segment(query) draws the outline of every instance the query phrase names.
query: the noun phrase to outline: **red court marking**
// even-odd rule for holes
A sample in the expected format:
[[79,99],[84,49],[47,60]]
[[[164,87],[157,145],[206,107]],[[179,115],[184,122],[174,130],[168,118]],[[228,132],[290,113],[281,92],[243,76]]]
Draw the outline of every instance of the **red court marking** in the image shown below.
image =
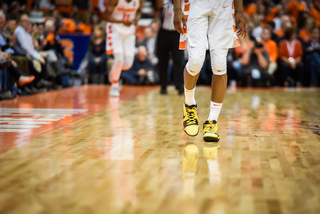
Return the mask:
[[[23,97],[21,97],[11,100],[0,101],[0,108],[28,108],[32,109],[37,108],[62,109],[87,109],[87,111],[81,113],[73,114],[57,121],[53,121],[49,124],[43,124],[38,128],[34,128],[30,129],[30,132],[20,132],[0,133],[0,153],[12,147],[21,145],[30,140],[57,129],[68,125],[76,121],[98,112],[102,111],[110,107],[110,102],[111,100],[109,94],[110,85],[83,85],[85,86],[76,87],[49,92]],[[133,99],[139,95],[150,91],[158,87],[155,86],[148,86],[144,87],[134,86],[123,86],[121,92],[119,103],[121,103]],[[0,117],[7,118],[11,116],[0,116]],[[36,117],[22,117],[25,118],[34,118]],[[19,118],[18,116],[13,118]]]

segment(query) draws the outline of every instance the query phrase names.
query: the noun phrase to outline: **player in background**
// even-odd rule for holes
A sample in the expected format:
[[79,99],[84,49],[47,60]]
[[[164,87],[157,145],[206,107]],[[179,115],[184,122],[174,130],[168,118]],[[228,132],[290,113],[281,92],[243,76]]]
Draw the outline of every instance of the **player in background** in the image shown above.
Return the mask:
[[246,36],[247,31],[245,20],[243,13],[243,0],[235,0],[235,3],[231,0],[174,0],[174,21],[175,29],[181,34],[180,39],[180,49],[188,49],[188,61],[185,68],[184,73],[185,101],[183,106],[184,110],[183,123],[184,131],[190,136],[196,136],[199,131],[199,125],[197,113],[197,104],[194,96],[195,92],[195,88],[203,62],[204,62],[206,49],[210,49],[211,65],[213,73],[212,84],[212,91],[209,117],[203,125],[203,140],[211,142],[218,142],[220,138],[218,134],[218,128],[217,123],[227,86],[226,56],[229,48],[241,46],[237,35]]
[[119,80],[122,70],[127,70],[132,66],[134,58],[135,44],[135,26],[142,15],[141,11],[143,3],[143,0],[108,0],[106,7],[105,13],[105,18],[107,22],[107,26],[106,29],[107,33],[106,52],[108,55],[113,53],[114,61],[109,76],[109,80],[111,83],[110,96],[119,96]]

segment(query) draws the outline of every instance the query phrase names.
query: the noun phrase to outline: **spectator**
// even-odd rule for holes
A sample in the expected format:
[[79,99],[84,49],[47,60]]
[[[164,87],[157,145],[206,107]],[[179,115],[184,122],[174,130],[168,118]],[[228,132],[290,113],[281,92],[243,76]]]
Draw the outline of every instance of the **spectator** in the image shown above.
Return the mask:
[[56,36],[54,24],[51,20],[48,20],[45,25],[45,28],[43,24],[39,24],[37,28],[36,27],[35,37],[37,49],[41,53],[43,53],[47,55],[48,67],[53,77],[64,75],[70,73],[70,69],[65,69],[63,66],[62,61],[64,61],[65,60],[60,58],[63,57],[63,49],[61,46],[60,42],[60,38],[57,34]]
[[257,42],[255,43],[251,41],[243,39],[244,38],[240,37],[243,47],[239,47],[234,50],[237,51],[242,48],[241,55],[237,60],[233,61],[232,66],[237,73],[243,85],[251,85],[251,83],[246,80],[251,81],[252,79],[257,80],[261,80],[267,82],[271,80],[271,78],[268,72],[269,58],[268,54],[264,49],[262,44]]
[[252,18],[253,19],[252,21],[254,25],[254,27],[251,34],[252,34],[252,37],[256,39],[261,37],[263,29],[260,23],[261,22],[261,18],[258,14],[254,14]]
[[285,30],[285,40],[280,41],[279,50],[279,57],[281,60],[281,72],[282,70],[284,84],[286,87],[290,85],[291,86],[301,86],[302,80],[302,73],[303,65],[302,60],[303,52],[302,45],[300,41],[296,39],[296,34],[294,29],[293,28],[289,28]]
[[278,50],[278,49],[277,45],[275,41],[271,40],[271,32],[268,28],[264,28],[261,39],[265,49],[269,56],[269,59],[270,63],[268,69],[268,73],[272,76],[277,69]]
[[310,64],[311,74],[311,85],[315,86],[319,86],[318,77],[319,79],[320,65],[320,43],[319,36],[320,38],[319,30],[320,32],[319,28],[315,27],[314,26],[311,30],[311,37],[310,35],[311,40],[306,43],[305,43],[304,47],[305,55],[305,59],[308,64],[309,66]]
[[107,59],[105,49],[106,45],[105,34],[102,27],[103,26],[97,25],[94,30],[93,36],[91,38],[89,42],[88,48],[89,58],[89,78],[91,83],[98,83],[103,84],[104,82],[104,77],[106,73],[106,65]]
[[288,15],[284,15],[282,16],[281,17],[281,28],[277,30],[274,31],[275,34],[281,38],[284,37],[284,33],[287,28],[291,28],[292,27],[292,23],[289,16]]
[[17,39],[17,43],[20,48],[30,61],[29,62],[29,67],[32,74],[35,75],[38,85],[36,86],[41,87],[46,86],[50,86],[53,84],[42,80],[47,76],[46,65],[46,60],[43,58],[47,56],[47,55],[43,53],[43,54],[39,53],[35,48],[31,34],[27,31],[30,30],[30,23],[29,18],[27,14],[22,14],[18,19],[18,25],[19,25],[16,29],[14,33],[15,33]]
[[150,60],[147,57],[147,50],[145,46],[139,46],[138,49],[138,53],[134,60],[132,67],[127,71],[125,71],[121,73],[121,77],[124,81],[125,83],[133,85],[150,84],[154,84],[156,83],[158,79],[157,75],[154,70],[154,67]]
[[319,2],[317,5],[315,5],[311,2],[313,1],[309,1],[309,9],[311,17],[315,20],[315,23],[317,27],[320,27],[320,6]]
[[271,33],[271,40],[275,41],[277,44],[278,46],[281,39],[278,35],[274,33],[275,24],[272,20],[272,22],[268,22],[267,27],[270,31]]
[[76,25],[73,19],[69,18],[66,14],[65,17],[61,20],[58,32],[61,33],[72,33],[76,32]]
[[299,34],[299,38],[303,41],[301,42],[306,42],[310,41],[311,34],[310,33],[311,28],[314,26],[314,20],[311,18],[307,18],[305,21],[304,28],[300,30]]
[[148,57],[151,62],[155,65],[158,63],[158,59],[155,54],[155,48],[156,43],[155,34],[152,29],[151,27],[146,27],[144,31],[144,39],[141,41],[137,41],[136,43],[136,47],[143,45],[147,48],[148,53]]

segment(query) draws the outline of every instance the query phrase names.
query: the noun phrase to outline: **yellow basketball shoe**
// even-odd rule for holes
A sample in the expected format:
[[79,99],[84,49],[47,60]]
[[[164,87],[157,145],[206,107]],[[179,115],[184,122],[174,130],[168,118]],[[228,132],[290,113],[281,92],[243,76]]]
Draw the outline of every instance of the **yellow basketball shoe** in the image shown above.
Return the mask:
[[197,105],[193,105],[189,106],[186,104],[184,104],[183,109],[184,107],[183,125],[185,133],[192,137],[197,135],[199,131],[199,126],[197,112]]
[[204,141],[209,142],[217,142],[221,139],[220,138],[218,134],[218,126],[216,121],[211,121],[207,120],[203,125],[203,137]]

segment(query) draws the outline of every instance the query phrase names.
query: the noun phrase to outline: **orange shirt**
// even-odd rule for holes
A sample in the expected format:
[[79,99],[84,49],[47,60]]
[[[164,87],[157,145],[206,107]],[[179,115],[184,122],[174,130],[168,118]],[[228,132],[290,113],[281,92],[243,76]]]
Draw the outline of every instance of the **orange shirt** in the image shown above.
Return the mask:
[[89,25],[87,24],[82,23],[77,26],[77,30],[84,34],[91,34],[92,32],[92,25]]
[[276,30],[273,32],[280,37],[284,37],[284,30],[280,29]]
[[65,13],[70,15],[71,14],[73,9],[72,0],[55,0],[55,8],[61,13]]
[[295,19],[297,21],[299,18],[299,13],[302,11],[306,11],[307,9],[307,8],[304,2],[300,1],[299,3],[295,0],[291,0],[287,7],[287,8],[290,13]]
[[305,29],[302,29],[301,31],[300,29],[299,36],[304,42],[308,42],[310,39],[311,35],[309,31]]
[[264,43],[264,46],[269,56],[270,63],[271,62],[276,62],[278,57],[278,48],[276,42],[272,40],[268,40],[268,41]]
[[315,8],[310,8],[310,14],[311,16],[315,21],[317,27],[320,27],[320,11],[319,11]]
[[54,45],[55,43],[55,34],[53,33],[49,33],[46,38],[46,39],[49,43],[50,45]]
[[253,14],[258,12],[258,11],[257,7],[255,3],[252,3],[248,4],[248,5],[244,12],[248,14],[250,16],[254,15]]
[[298,57],[302,57],[303,55],[303,51],[301,42],[299,40],[295,40],[295,44],[293,54],[291,57],[289,54],[289,52],[287,44],[287,40],[282,40],[279,45],[279,57],[285,57],[287,58],[292,57],[296,59]]
[[61,23],[61,27],[58,32],[61,33],[74,33],[76,30],[76,26],[75,22],[71,19],[70,18],[66,18],[62,20]]

